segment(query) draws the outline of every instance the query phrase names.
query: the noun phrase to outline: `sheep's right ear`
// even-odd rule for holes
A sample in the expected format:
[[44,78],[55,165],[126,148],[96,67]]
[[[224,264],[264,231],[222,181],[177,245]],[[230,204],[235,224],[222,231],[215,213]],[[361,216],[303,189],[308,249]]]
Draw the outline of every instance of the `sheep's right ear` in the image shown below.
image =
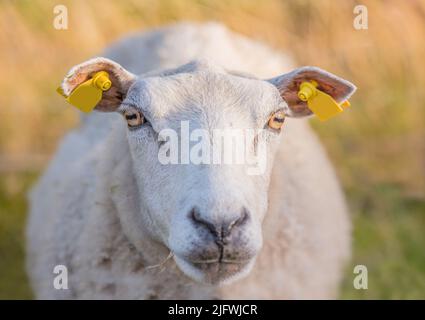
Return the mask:
[[136,78],[136,76],[126,70],[121,66],[113,61],[102,57],[96,57],[73,67],[68,73],[61,83],[60,89],[66,98],[81,84],[93,77],[93,75],[100,71],[106,71],[108,74],[111,81],[111,87],[102,93],[102,97],[95,107],[95,110],[107,112],[114,111],[119,107],[126,95],[129,88]]

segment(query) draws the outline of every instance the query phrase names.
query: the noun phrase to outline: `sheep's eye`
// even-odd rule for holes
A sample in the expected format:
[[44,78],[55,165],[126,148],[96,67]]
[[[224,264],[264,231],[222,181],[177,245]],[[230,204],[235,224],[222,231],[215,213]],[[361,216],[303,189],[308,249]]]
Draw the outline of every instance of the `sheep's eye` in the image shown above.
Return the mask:
[[141,125],[145,122],[145,119],[141,112],[135,109],[129,109],[131,110],[127,110],[124,112],[124,116],[127,122],[128,126],[128,127],[132,128],[137,127]]
[[268,126],[273,129],[278,130],[279,130],[282,128],[285,118],[285,113],[281,110],[280,110],[271,115],[271,116],[268,122]]

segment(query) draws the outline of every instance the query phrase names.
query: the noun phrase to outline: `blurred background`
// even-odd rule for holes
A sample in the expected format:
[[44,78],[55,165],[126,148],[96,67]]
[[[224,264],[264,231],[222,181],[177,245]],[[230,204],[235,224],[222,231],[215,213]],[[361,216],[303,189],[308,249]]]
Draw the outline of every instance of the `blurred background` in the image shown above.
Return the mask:
[[[0,91],[0,298],[33,298],[24,269],[25,249],[24,231],[27,207],[27,192],[43,170],[62,136],[78,123],[78,114],[54,90],[71,66],[99,53],[105,46],[127,33],[184,20],[195,21],[220,21],[235,31],[266,43],[273,47],[290,53],[298,65],[316,65],[350,80],[359,87],[351,102],[352,107],[341,115],[325,123],[312,119],[311,123],[323,141],[337,170],[347,195],[354,225],[352,262],[347,268],[340,298],[368,299],[425,298],[425,23],[425,0],[394,1],[272,0],[222,0],[123,0],[59,1],[1,0],[0,5]],[[354,290],[353,285],[353,266],[361,263],[369,268],[368,290]],[[68,30],[56,30],[53,26],[53,7],[63,3],[68,9]],[[368,13],[368,30],[357,30],[353,27],[354,7],[359,4],[367,5]]]

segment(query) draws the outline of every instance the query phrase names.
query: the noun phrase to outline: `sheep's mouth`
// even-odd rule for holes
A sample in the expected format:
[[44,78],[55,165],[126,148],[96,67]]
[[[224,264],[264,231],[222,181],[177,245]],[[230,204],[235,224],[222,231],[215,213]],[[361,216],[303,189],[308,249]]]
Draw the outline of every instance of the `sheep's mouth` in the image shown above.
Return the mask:
[[237,261],[233,260],[217,259],[211,260],[191,261],[175,256],[175,261],[182,271],[191,278],[199,282],[216,285],[229,283],[240,278],[245,275],[250,271],[254,261],[254,259]]
[[215,261],[217,262],[192,263],[193,266],[203,272],[206,278],[208,278],[206,282],[213,283],[219,282],[219,281],[223,276],[228,277],[232,276],[240,272],[244,267],[246,263],[227,262],[223,261]]

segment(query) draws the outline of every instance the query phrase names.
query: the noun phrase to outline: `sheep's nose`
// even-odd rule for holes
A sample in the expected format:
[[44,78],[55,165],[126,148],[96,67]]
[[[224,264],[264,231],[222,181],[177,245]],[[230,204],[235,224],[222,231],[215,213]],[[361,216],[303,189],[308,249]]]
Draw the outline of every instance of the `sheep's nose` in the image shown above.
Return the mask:
[[240,210],[238,214],[227,217],[221,221],[217,222],[211,219],[204,217],[201,213],[199,209],[195,207],[190,212],[190,217],[194,224],[210,231],[210,232],[214,237],[216,243],[220,246],[226,245],[232,233],[233,232],[245,224],[249,217],[248,211],[244,207]]

